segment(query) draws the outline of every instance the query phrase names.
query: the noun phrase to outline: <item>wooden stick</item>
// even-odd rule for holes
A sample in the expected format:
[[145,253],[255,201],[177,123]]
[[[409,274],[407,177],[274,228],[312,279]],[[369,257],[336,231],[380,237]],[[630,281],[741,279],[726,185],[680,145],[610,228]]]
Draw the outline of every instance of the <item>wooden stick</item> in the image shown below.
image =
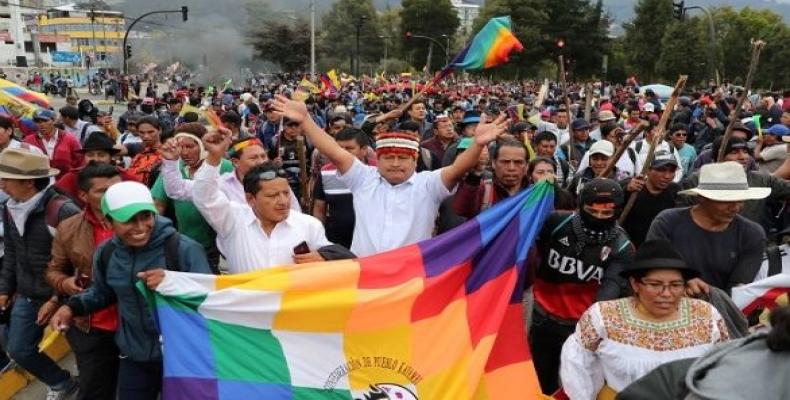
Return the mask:
[[[568,120],[568,129],[569,135],[568,146],[568,162],[572,167],[573,153],[572,154],[573,147],[573,133],[571,127],[572,120],[571,113],[571,107],[570,100],[568,96],[569,92],[569,88],[566,81],[564,63],[564,59],[561,54],[559,57],[559,63],[560,81],[563,88],[563,94],[564,100],[566,107],[566,112]],[[558,143],[558,146],[561,146],[561,143]]]
[[[626,150],[637,136],[651,126],[647,121],[642,121],[636,128],[632,129],[630,133],[625,137],[622,144],[618,148],[615,153],[610,159],[604,171],[597,176],[604,178],[608,176],[614,168],[617,162],[622,156]],[[617,129],[622,129],[618,127]]]
[[[684,87],[688,77],[687,75],[681,75],[676,84],[659,122],[658,129],[650,143],[648,154],[640,172],[640,176],[646,175],[655,156],[655,150],[659,143],[663,140],[671,112],[674,108],[683,87]],[[619,220],[620,224],[623,223],[633,207],[636,201],[639,192],[633,192],[628,199],[628,201],[624,208]]]
[[299,178],[302,195],[300,200],[309,205],[310,203],[311,193],[308,193],[307,164],[307,159],[305,141],[304,137],[300,135],[296,139],[296,144],[297,156],[299,163]]
[[591,118],[591,114],[593,95],[593,85],[589,82],[585,84],[585,98],[584,119],[590,123]]
[[546,78],[540,88],[538,94],[537,98],[533,105],[533,108],[537,110],[538,109],[542,106],[548,93],[549,83],[547,78]]
[[752,40],[752,55],[747,77],[743,91],[736,104],[735,108],[730,115],[730,121],[727,127],[720,146],[717,158],[717,162],[722,162],[726,153],[726,147],[733,133],[734,124],[739,121],[738,116],[742,109],[744,102],[747,97],[752,85],[753,78],[756,71],[761,51],[766,44],[766,42],[759,40],[756,41]]

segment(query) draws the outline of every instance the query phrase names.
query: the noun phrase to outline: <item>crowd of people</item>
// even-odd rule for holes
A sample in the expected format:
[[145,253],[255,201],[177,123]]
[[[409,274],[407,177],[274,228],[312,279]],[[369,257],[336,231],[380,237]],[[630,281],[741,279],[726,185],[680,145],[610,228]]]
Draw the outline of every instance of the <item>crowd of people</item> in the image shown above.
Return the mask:
[[[790,194],[790,93],[752,94],[736,116],[737,88],[730,86],[683,91],[672,110],[654,93],[631,84],[596,84],[590,100],[579,85],[567,89],[535,82],[459,82],[443,84],[419,97],[398,80],[347,79],[338,87],[305,96],[295,76],[271,76],[245,88],[210,91],[191,83],[133,100],[117,119],[87,102],[37,112],[33,118],[39,130],[20,138],[12,118],[0,117],[0,187],[3,198],[3,260],[0,269],[0,320],[9,326],[0,366],[17,364],[49,387],[48,399],[157,399],[162,389],[162,354],[155,324],[135,283],[157,288],[167,270],[212,274],[235,274],[289,264],[363,257],[409,245],[448,231],[536,183],[547,179],[554,184],[554,210],[542,227],[526,264],[525,328],[543,393],[580,400],[657,393],[655,371],[689,357],[705,361],[714,351],[726,352],[701,366],[684,365],[687,370],[704,369],[708,375],[682,382],[695,399],[746,398],[721,396],[734,382],[717,383],[713,378],[737,375],[722,359],[747,350],[764,354],[789,351],[790,317],[785,309],[775,312],[773,331],[752,336],[738,326],[745,316],[727,306],[732,288],[753,282],[760,271],[766,246],[781,244],[789,222],[785,205]],[[79,376],[73,376],[37,348],[47,325],[64,333],[76,357]],[[785,398],[788,394],[782,385],[765,398]],[[726,126],[733,125],[733,137],[723,141]],[[663,393],[680,393],[666,381]]]

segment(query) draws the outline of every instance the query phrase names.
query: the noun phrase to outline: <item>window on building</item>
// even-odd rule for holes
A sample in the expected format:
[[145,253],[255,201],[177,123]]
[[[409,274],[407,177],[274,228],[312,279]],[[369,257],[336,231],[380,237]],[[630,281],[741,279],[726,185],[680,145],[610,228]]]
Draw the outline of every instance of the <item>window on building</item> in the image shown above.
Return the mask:
[[33,46],[31,41],[25,41],[24,44],[24,50],[26,53],[29,52],[33,53]]
[[40,43],[41,52],[53,52],[57,51],[56,43]]

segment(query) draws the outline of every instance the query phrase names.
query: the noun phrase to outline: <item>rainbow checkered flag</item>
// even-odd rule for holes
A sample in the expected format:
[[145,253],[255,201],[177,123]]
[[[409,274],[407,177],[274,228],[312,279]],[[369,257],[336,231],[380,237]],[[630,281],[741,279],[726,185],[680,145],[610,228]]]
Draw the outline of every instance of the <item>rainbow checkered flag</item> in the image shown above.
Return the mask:
[[164,364],[163,398],[167,400],[218,399],[397,399],[401,400],[538,398],[540,391],[527,342],[522,309],[523,266],[529,249],[553,205],[553,185],[544,181],[506,200],[458,228],[430,240],[361,259],[277,267],[247,274],[218,276],[169,272],[154,294],[138,284],[148,298],[162,332]]

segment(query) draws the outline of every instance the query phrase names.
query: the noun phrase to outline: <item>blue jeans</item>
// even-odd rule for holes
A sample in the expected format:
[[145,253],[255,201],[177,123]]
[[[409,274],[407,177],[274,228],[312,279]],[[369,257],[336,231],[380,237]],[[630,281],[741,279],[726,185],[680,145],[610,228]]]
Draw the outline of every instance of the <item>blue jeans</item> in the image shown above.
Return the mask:
[[19,365],[50,387],[58,389],[67,384],[70,377],[69,373],[61,368],[45,354],[38,351],[38,345],[43,335],[44,327],[36,324],[39,309],[46,301],[30,299],[22,296],[17,296],[11,315],[8,336],[7,350],[11,358],[15,360]]

